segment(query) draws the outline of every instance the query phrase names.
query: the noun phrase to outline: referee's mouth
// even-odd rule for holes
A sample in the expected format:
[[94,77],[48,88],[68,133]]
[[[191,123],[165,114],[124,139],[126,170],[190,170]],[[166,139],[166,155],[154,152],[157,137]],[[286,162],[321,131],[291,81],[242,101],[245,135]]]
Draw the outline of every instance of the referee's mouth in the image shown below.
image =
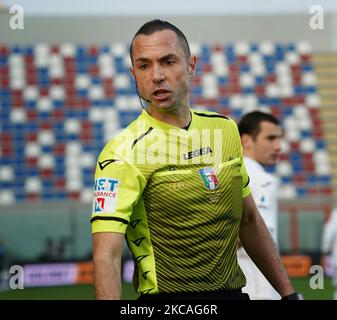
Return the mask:
[[164,89],[158,89],[153,91],[151,96],[156,100],[158,101],[162,101],[168,99],[170,97],[171,93],[171,91]]

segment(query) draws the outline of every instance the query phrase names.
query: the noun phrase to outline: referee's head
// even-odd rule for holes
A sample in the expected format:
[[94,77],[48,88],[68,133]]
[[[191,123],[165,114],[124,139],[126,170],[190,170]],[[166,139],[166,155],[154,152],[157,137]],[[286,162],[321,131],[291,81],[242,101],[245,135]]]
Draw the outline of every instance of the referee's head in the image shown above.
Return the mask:
[[191,54],[190,48],[187,39],[181,30],[169,22],[158,19],[154,19],[154,20],[149,21],[140,27],[140,28],[136,33],[133,38],[131,42],[130,49],[130,56],[132,63],[133,61],[132,55],[133,47],[133,43],[135,38],[139,35],[150,35],[156,32],[166,30],[170,30],[174,32],[177,36],[180,45],[185,55],[186,61],[189,61]]

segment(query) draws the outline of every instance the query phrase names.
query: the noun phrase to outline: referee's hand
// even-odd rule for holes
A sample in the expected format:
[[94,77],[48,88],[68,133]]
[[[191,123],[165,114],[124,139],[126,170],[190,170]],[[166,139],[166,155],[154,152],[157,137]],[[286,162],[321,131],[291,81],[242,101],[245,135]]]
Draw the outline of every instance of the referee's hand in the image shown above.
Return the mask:
[[304,300],[303,294],[299,292],[295,292],[293,293],[288,295],[281,298],[281,300]]

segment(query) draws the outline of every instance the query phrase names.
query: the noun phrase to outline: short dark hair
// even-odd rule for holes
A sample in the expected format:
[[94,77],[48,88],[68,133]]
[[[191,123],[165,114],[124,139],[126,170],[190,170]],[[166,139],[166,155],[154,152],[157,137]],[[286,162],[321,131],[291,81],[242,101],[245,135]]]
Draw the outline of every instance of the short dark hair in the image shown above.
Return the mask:
[[156,32],[166,30],[170,30],[174,32],[176,34],[181,47],[183,50],[187,61],[190,58],[191,54],[189,45],[187,39],[181,30],[169,22],[158,19],[155,19],[148,22],[141,26],[134,36],[131,42],[130,49],[130,57],[132,62],[132,59],[133,42],[135,38],[136,37],[141,34],[144,35],[150,35]]
[[250,135],[254,140],[261,130],[260,123],[264,121],[272,123],[276,125],[280,125],[279,121],[276,117],[271,114],[259,111],[253,111],[244,115],[241,119],[238,124],[238,127],[240,135],[246,134]]

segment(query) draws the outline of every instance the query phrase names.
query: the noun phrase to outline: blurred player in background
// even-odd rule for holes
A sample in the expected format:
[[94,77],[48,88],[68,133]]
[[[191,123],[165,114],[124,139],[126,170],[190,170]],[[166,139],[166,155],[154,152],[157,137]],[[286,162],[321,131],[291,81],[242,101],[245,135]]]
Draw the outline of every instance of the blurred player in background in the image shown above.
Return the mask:
[[322,250],[323,254],[327,255],[331,255],[332,259],[333,269],[333,278],[332,282],[334,287],[334,295],[333,299],[337,301],[337,206],[331,213],[329,220],[324,227],[323,231],[322,244]]
[[[221,115],[210,112],[200,112],[190,109],[190,83],[196,68],[196,57],[191,55],[188,43],[182,32],[170,23],[154,19],[142,26],[132,40],[130,51],[132,63],[131,72],[135,80],[139,96],[149,105],[134,122],[106,145],[98,159],[95,176],[95,189],[92,218],[94,277],[96,299],[121,299],[121,257],[125,234],[135,262],[134,285],[141,299],[231,299],[247,300],[247,294],[243,294],[241,289],[245,284],[245,278],[237,262],[237,242],[239,235],[244,248],[285,299],[300,299],[294,290],[282,265],[275,245],[256,207],[248,186],[248,178],[243,161],[241,141],[235,122]],[[201,135],[205,132],[212,136],[219,134],[218,139],[201,140]],[[193,143],[197,141],[201,144],[196,147]],[[221,157],[215,161],[216,154]]]
[[[250,189],[258,209],[276,245],[277,243],[277,225],[278,215],[277,192],[277,178],[265,171],[264,166],[275,165],[281,150],[280,145],[282,135],[282,131],[278,119],[270,114],[258,111],[253,111],[243,116],[238,125],[240,135],[243,147],[244,159],[248,175],[250,178]],[[256,266],[242,247],[238,248],[238,258],[239,264],[245,274],[247,281],[247,285],[243,288],[243,292],[247,292],[252,300],[267,300],[280,299],[279,295],[266,279]]]

